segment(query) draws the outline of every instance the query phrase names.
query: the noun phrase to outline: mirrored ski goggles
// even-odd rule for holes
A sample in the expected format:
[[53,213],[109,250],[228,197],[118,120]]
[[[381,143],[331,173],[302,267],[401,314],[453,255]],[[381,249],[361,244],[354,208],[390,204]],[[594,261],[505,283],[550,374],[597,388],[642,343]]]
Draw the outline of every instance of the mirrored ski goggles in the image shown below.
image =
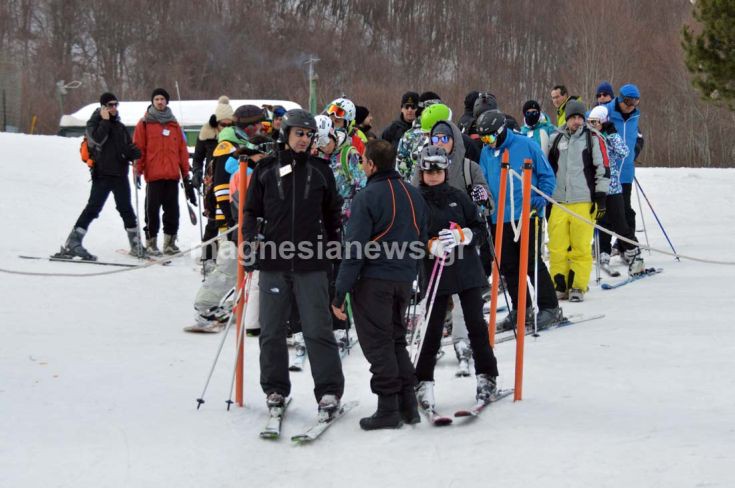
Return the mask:
[[438,155],[434,155],[432,156],[427,156],[421,159],[419,163],[420,168],[422,171],[439,170],[443,170],[447,169],[448,165],[448,161],[446,157]]
[[294,133],[297,137],[301,138],[303,137],[307,137],[311,139],[315,136],[316,132],[312,130],[294,129]]
[[346,113],[346,111],[341,107],[335,104],[331,104],[327,109],[327,114],[332,115],[334,115],[338,118],[344,118]]
[[445,144],[449,142],[450,137],[446,135],[442,135],[438,136],[431,136],[431,141],[432,145],[435,145],[440,142]]

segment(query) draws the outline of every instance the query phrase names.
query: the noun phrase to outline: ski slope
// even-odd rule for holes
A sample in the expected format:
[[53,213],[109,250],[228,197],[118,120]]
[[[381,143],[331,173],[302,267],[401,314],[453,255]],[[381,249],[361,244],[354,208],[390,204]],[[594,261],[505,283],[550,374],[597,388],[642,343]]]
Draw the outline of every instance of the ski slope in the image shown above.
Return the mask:
[[[185,334],[181,329],[193,320],[192,301],[201,281],[192,257],[177,260],[171,265],[93,277],[38,277],[0,273],[0,487],[195,487],[276,486],[280,488],[316,486],[529,487],[732,487],[735,452],[735,331],[732,322],[734,266],[712,265],[645,253],[646,265],[664,268],[664,273],[609,292],[593,285],[583,304],[562,303],[567,313],[606,313],[606,318],[551,331],[526,341],[524,399],[515,403],[508,399],[491,406],[477,419],[438,429],[423,423],[393,431],[362,432],[357,419],[374,411],[376,399],[369,391],[369,368],[358,347],[345,359],[346,400],[359,400],[361,404],[310,446],[293,447],[288,438],[312,420],[317,410],[309,371],[292,373],[293,395],[280,441],[270,442],[257,438],[266,418],[265,398],[258,385],[258,341],[246,338],[245,408],[225,409],[234,357],[234,339],[230,336],[200,411],[195,407],[221,336]],[[47,255],[58,250],[88,199],[88,172],[78,156],[79,139],[0,134],[0,220],[3,229],[0,268],[33,272],[89,273],[108,270],[104,267],[17,259],[18,254]],[[637,175],[680,253],[709,259],[734,260],[735,216],[732,207],[735,170],[642,168]],[[111,198],[99,219],[92,223],[84,245],[101,260],[131,261],[114,250],[128,246],[123,226]],[[456,379],[454,354],[448,350],[436,371],[438,408],[445,414],[470,405],[474,396],[474,378]],[[515,341],[497,346],[501,387],[513,387]],[[199,233],[182,212],[180,248],[187,248],[199,241]],[[644,213],[652,246],[668,248],[649,211]]]

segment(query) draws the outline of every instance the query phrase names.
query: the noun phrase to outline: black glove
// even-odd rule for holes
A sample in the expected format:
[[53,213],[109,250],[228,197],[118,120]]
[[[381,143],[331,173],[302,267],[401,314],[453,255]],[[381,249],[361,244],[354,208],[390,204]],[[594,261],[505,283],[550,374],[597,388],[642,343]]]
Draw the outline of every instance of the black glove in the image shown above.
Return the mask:
[[[242,260],[243,266],[246,272],[251,272],[259,269],[257,257],[258,241],[248,241],[243,244],[242,256]],[[234,232],[230,234],[235,234]]]
[[190,179],[187,176],[183,181],[185,192],[187,198],[193,205],[197,205],[197,201],[196,194],[194,187]]
[[606,200],[607,194],[603,192],[594,192],[594,203],[593,208],[591,213],[595,213],[595,220],[599,220],[605,215],[606,209]]
[[203,178],[201,170],[194,170],[191,180],[192,184],[195,189],[200,189],[202,186],[202,178]]
[[140,159],[140,158],[142,154],[140,150],[134,143],[130,143],[126,149],[125,154],[127,160],[135,160]]

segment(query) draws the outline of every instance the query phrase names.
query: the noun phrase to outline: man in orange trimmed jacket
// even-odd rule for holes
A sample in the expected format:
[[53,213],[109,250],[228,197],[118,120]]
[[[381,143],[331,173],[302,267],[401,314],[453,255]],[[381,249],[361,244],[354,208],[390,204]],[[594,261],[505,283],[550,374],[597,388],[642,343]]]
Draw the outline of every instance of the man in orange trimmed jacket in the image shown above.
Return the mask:
[[186,195],[196,205],[196,198],[194,189],[189,179],[189,158],[187,146],[183,131],[168,105],[170,98],[165,89],[157,88],[152,92],[151,103],[145,115],[136,126],[134,134],[134,141],[141,151],[141,156],[136,165],[136,175],[142,174],[146,181],[145,216],[146,250],[149,255],[158,256],[162,254],[157,245],[157,235],[160,227],[159,210],[163,208],[163,230],[164,234],[163,253],[174,254],[180,251],[176,244],[179,220],[178,185],[179,179],[183,178]]

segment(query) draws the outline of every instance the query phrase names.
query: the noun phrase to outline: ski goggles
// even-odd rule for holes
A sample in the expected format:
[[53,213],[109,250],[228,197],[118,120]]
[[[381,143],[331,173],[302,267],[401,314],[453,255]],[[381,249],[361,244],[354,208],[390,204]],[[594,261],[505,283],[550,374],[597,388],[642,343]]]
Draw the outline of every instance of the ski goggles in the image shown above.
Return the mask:
[[448,160],[445,156],[435,155],[430,156],[423,157],[419,162],[419,166],[422,171],[439,170],[446,170],[448,166]]
[[480,135],[480,138],[481,142],[487,145],[495,144],[497,142],[498,138],[503,131],[504,129],[502,126],[499,130],[493,133]]
[[439,136],[431,136],[430,140],[431,140],[432,145],[437,145],[435,144],[441,143],[445,144],[449,142],[450,137],[446,135],[443,135]]
[[344,118],[346,114],[346,111],[341,107],[335,104],[331,104],[327,109],[327,114],[331,115],[335,115],[338,118]]
[[316,132],[312,130],[296,129],[292,130],[296,136],[300,138],[304,137],[308,137],[310,139],[314,138]]
[[622,101],[626,106],[631,107],[637,107],[639,104],[640,100],[637,98],[628,97],[624,97]]
[[261,123],[265,133],[270,133],[272,129],[272,122],[268,121],[263,121]]

